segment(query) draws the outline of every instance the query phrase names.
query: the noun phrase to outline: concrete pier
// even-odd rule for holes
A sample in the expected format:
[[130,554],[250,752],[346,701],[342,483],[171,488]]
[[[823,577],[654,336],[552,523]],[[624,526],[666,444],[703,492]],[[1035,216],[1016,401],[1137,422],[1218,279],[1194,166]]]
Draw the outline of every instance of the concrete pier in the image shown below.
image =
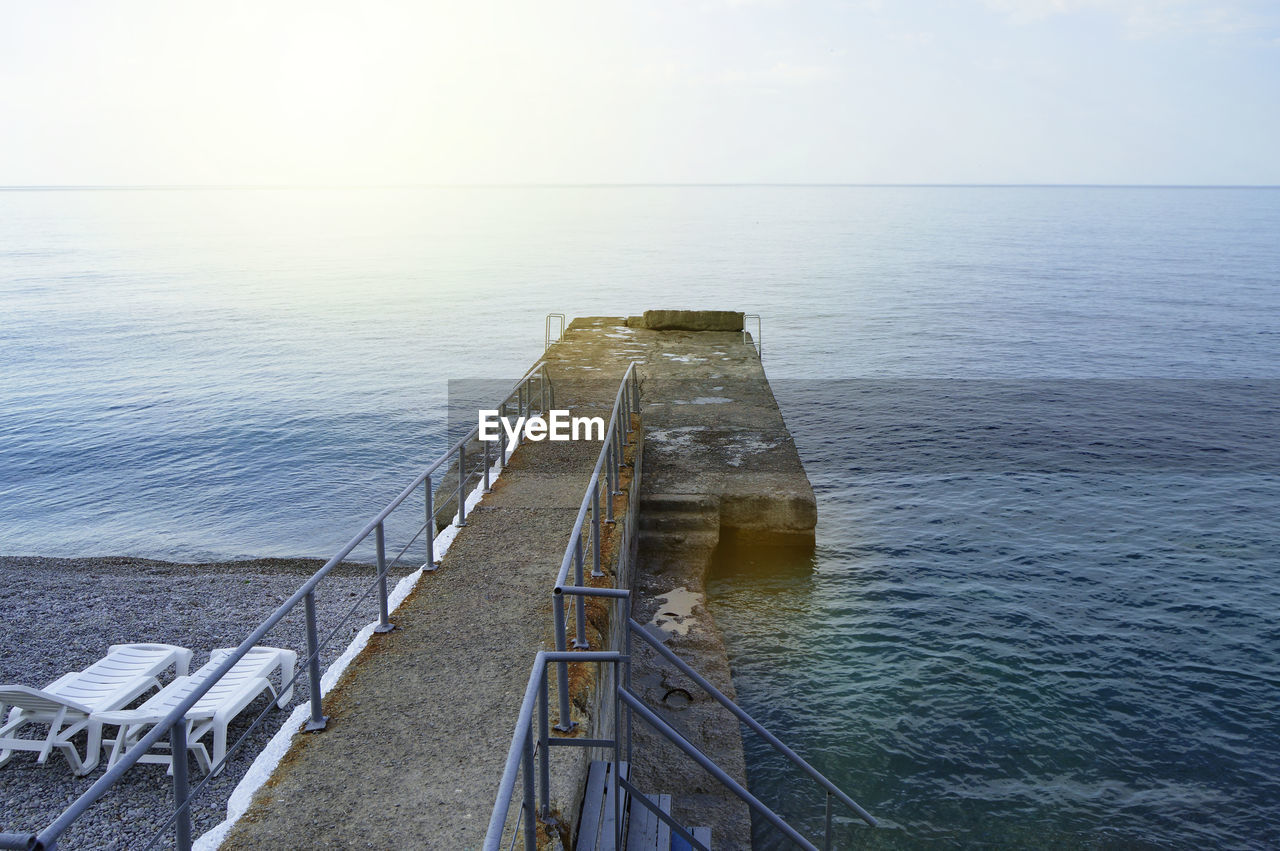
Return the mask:
[[[551,591],[600,443],[543,441],[521,445],[492,491],[471,514],[436,572],[426,574],[393,618],[398,629],[376,637],[346,672],[327,704],[328,730],[296,737],[291,750],[223,844],[223,848],[478,847],[488,820],[533,655],[552,646]],[[740,313],[656,311],[641,317],[592,317],[575,320],[545,355],[559,407],[606,418],[620,379],[630,361],[641,361],[644,458],[641,468],[641,539],[633,617],[665,636],[667,644],[728,694],[734,694],[723,644],[705,605],[705,575],[716,546],[727,538],[811,545],[816,514],[813,494],[753,347],[742,338]],[[645,790],[676,794],[676,814],[687,824],[712,825],[716,849],[749,848],[749,818],[745,807],[664,742],[639,734],[632,776]],[[745,773],[737,722],[646,654],[640,654],[635,681],[651,706],[745,785]],[[543,837],[554,846],[565,841],[577,820],[579,766],[570,766],[555,784],[561,828]],[[591,701],[575,696],[575,718],[589,731]]]
[[[637,331],[637,340],[654,346],[646,360],[643,414],[646,441],[641,483],[641,538],[635,579],[636,601],[633,618],[668,636],[664,643],[730,697],[736,698],[724,642],[706,603],[706,578],[716,548],[724,544],[790,546],[812,551],[816,518],[815,497],[757,355],[738,331]],[[655,792],[673,791],[673,812],[685,825],[711,825],[715,849],[750,848],[750,815],[747,807],[659,736],[639,726],[632,769],[640,787]],[[660,716],[746,786],[742,741],[738,721],[646,647],[639,647],[633,684]],[[680,322],[666,311],[660,320],[664,328]],[[696,318],[683,324],[698,327]]]

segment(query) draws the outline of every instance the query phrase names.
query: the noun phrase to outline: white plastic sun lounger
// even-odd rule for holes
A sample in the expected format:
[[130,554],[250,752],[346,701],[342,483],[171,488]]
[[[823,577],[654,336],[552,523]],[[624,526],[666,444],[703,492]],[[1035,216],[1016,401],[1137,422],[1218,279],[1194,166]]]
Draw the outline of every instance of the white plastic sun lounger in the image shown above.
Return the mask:
[[[179,676],[187,674],[192,652],[184,648],[166,644],[124,644],[111,646],[107,656],[82,671],[68,673],[41,690],[13,684],[0,686],[0,718],[8,711],[7,719],[0,728],[0,766],[9,761],[15,750],[34,751],[39,754],[37,762],[43,765],[54,748],[58,748],[78,776],[87,773],[97,766],[101,751],[101,724],[92,718],[94,713],[123,707],[160,684],[157,677],[172,665]],[[27,724],[45,724],[50,728],[45,739],[20,739],[13,734]],[[82,730],[88,734],[85,758],[80,758],[71,739]]]
[[[211,687],[185,714],[188,746],[205,772],[220,764],[226,753],[229,723],[263,693],[269,693],[282,710],[290,702],[297,655],[294,651],[268,647],[254,647]],[[137,708],[96,713],[92,718],[101,724],[119,726],[120,730],[114,740],[106,740],[111,745],[108,768],[119,761],[127,750],[137,744],[148,728],[163,721],[178,704],[212,676],[216,668],[234,650],[218,649],[211,653],[210,661],[190,676],[177,678]],[[172,765],[167,738],[163,737],[152,746],[156,752],[145,753],[138,761]],[[199,741],[211,729],[213,733],[212,761],[208,751]],[[278,677],[279,689],[268,679],[274,674]]]

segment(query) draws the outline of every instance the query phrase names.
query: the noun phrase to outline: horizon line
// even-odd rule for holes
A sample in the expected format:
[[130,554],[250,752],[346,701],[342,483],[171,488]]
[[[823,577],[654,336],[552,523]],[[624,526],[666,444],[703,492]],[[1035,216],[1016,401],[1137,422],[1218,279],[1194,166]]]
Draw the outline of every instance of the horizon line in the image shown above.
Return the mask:
[[926,182],[916,183],[892,182],[880,183],[858,182],[553,182],[504,183],[455,182],[451,183],[347,184],[304,183],[286,184],[0,184],[0,191],[36,191],[169,190],[276,190],[299,189],[414,189],[437,188],[732,188],[737,187],[788,188],[1040,188],[1145,189],[1278,189],[1280,184],[1192,183],[947,183]]

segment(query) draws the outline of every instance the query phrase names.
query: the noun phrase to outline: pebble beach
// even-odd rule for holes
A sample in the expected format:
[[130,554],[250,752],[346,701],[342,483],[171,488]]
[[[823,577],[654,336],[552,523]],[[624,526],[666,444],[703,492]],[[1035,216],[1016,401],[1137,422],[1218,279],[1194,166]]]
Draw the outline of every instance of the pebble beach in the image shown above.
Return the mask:
[[[324,562],[306,559],[277,559],[199,564],[184,564],[122,557],[84,558],[0,557],[0,682],[42,688],[68,671],[81,670],[103,656],[112,643],[163,642],[193,649],[192,671],[207,662],[211,649],[236,646]],[[163,765],[137,765],[63,835],[59,848],[104,849],[146,848],[164,824],[172,808],[172,785]],[[40,831],[105,772],[105,757],[89,775],[75,778],[65,760],[55,752],[42,767],[32,752],[18,752],[0,771],[0,832]],[[375,579],[372,566],[341,564],[318,586],[317,609],[321,640],[337,629],[321,656],[322,671],[339,656],[360,628],[378,617],[375,596],[360,597]],[[194,803],[193,816],[196,836],[224,820],[228,797],[260,751],[291,713],[272,709]],[[302,663],[306,646],[302,606],[298,606],[261,643],[296,650]],[[229,742],[234,743],[268,703],[261,697],[231,726]],[[305,701],[307,686],[305,673],[298,678],[292,703]],[[172,829],[162,832],[152,847],[172,846]],[[34,725],[22,733],[25,738],[45,732]],[[193,766],[192,785],[205,777]],[[391,574],[390,583],[409,572],[407,568]],[[342,625],[342,617],[355,606],[357,611]]]

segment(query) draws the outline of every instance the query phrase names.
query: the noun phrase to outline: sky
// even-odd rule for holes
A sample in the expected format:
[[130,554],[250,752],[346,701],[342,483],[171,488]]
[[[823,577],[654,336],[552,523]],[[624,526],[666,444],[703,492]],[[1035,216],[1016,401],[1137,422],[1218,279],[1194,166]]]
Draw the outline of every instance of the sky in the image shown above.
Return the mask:
[[1274,0],[752,0],[577,0],[418,2],[268,0],[191,3],[168,0],[0,0],[0,185],[228,185],[485,183],[918,183],[1280,184],[1280,4]]

